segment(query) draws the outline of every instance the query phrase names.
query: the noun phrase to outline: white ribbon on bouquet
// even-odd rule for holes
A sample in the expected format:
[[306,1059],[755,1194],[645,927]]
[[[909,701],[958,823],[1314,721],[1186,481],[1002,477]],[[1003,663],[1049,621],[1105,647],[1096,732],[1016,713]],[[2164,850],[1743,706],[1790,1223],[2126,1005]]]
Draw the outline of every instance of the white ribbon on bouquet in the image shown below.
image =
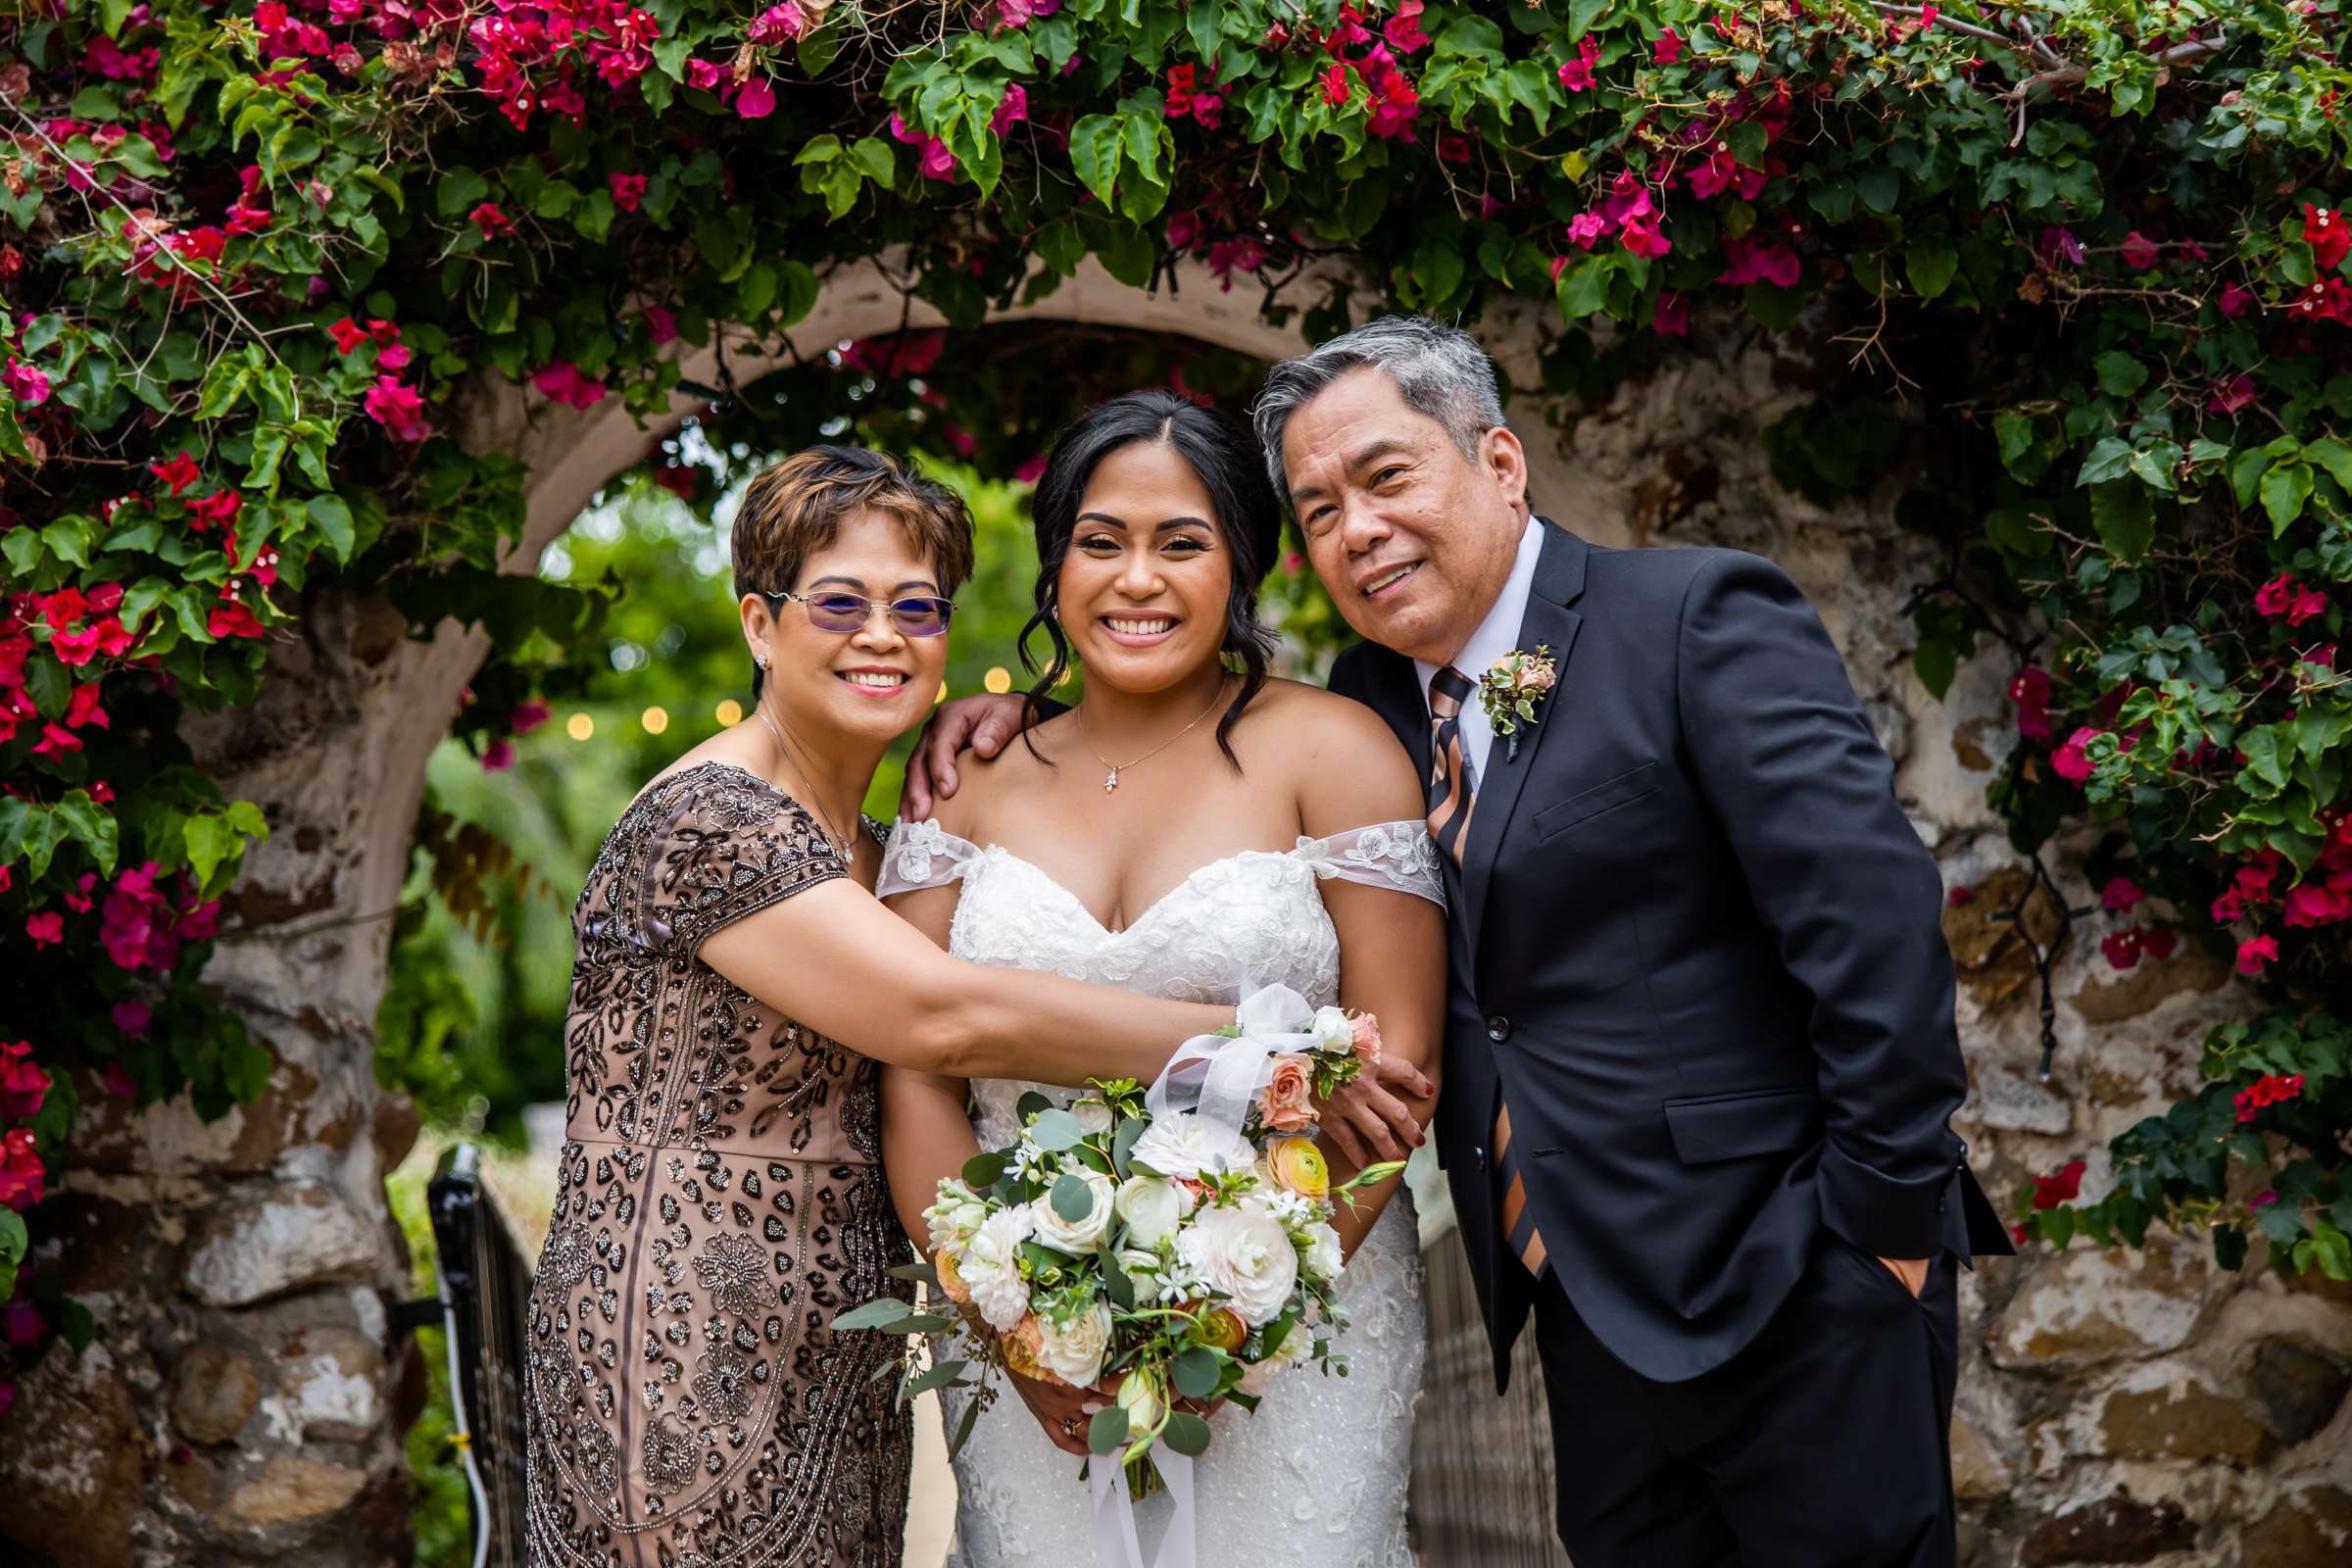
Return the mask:
[[[1276,1055],[1311,1052],[1314,1008],[1294,989],[1276,984],[1256,990],[1237,1006],[1238,1037],[1212,1034],[1195,1037],[1181,1045],[1147,1092],[1146,1106],[1154,1123],[1167,1116],[1192,1115],[1239,1137],[1259,1092],[1270,1082]],[[1123,1470],[1113,1454],[1096,1456],[1089,1469],[1097,1557],[1101,1568],[1147,1568]],[[1169,1523],[1150,1568],[1199,1568],[1194,1460],[1159,1443],[1152,1455],[1171,1500]]]

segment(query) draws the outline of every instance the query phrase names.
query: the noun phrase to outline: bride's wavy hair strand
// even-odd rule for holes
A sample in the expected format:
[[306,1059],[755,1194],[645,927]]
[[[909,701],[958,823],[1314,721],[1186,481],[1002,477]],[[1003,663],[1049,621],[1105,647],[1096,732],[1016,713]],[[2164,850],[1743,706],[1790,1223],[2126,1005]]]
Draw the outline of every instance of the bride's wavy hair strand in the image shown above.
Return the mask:
[[[1219,749],[1238,771],[1241,766],[1229,741],[1232,728],[1269,679],[1275,637],[1256,617],[1258,591],[1280,549],[1281,513],[1255,442],[1236,420],[1170,391],[1155,389],[1111,398],[1078,417],[1056,440],[1031,503],[1040,565],[1034,593],[1035,610],[1015,644],[1024,667],[1038,678],[1023,697],[1023,738],[1036,756],[1028,732],[1044,719],[1044,699],[1072,668],[1069,642],[1058,621],[1058,578],[1072,542],[1087,484],[1103,459],[1128,446],[1148,442],[1168,447],[1190,466],[1207,491],[1232,567],[1222,652],[1240,663],[1243,686],[1221,715],[1215,733]],[[1029,647],[1032,635],[1043,632],[1052,656],[1042,664]]]

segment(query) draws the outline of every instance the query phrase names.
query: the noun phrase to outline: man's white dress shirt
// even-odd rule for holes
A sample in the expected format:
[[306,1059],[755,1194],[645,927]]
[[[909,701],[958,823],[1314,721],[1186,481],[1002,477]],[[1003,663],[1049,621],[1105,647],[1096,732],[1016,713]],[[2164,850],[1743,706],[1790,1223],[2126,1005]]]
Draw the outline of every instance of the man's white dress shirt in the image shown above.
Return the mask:
[[[1531,515],[1520,538],[1515,563],[1497,599],[1451,662],[1475,686],[1488,667],[1516,648],[1543,545],[1544,530]],[[1459,714],[1460,732],[1474,793],[1483,778],[1494,736],[1484,708],[1474,695]],[[1416,660],[1414,663],[1426,709],[1430,680],[1440,666]]]

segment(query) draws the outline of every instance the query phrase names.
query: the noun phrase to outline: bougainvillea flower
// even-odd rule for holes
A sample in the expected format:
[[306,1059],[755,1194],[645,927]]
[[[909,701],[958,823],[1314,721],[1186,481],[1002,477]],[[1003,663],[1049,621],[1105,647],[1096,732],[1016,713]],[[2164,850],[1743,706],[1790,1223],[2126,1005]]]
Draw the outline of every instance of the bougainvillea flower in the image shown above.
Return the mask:
[[420,395],[391,374],[378,375],[376,384],[368,391],[363,401],[365,411],[396,439],[406,442],[421,441],[431,434],[431,427],[422,417],[423,404]]
[[27,407],[36,407],[45,402],[50,395],[51,385],[47,374],[27,362],[12,361],[0,373],[0,384],[18,404]]
[[0,1205],[21,1211],[40,1201],[44,1194],[45,1171],[36,1150],[33,1134],[26,1128],[15,1128],[0,1136]]
[[53,1082],[51,1075],[30,1059],[31,1046],[27,1040],[0,1044],[0,1117],[18,1120],[28,1120],[37,1114]]
[[2086,756],[2087,745],[2105,732],[2094,728],[2082,727],[2077,729],[2061,747],[2051,755],[2052,768],[2062,777],[2080,785],[2090,777],[2094,767]]
[[2111,912],[2127,911],[2135,906],[2145,896],[2140,886],[2127,877],[2117,876],[2109,880],[2101,890],[2102,907]]
[[2214,384],[2208,403],[2209,411],[2217,415],[2228,416],[2233,415],[2256,402],[2258,394],[2257,387],[2251,376],[2243,372],[2238,372]]
[[2312,252],[2315,265],[2323,271],[2334,270],[2352,250],[2352,227],[2347,227],[2340,211],[2304,204],[2305,230],[2304,237]]
[[1335,107],[1345,106],[1348,102],[1351,92],[1347,66],[1335,63],[1322,69],[1317,75],[1323,99],[1326,104]]
[[478,204],[469,212],[468,217],[485,239],[494,239],[512,236],[515,231],[515,224],[496,202],[485,201]]
[[577,409],[586,409],[609,395],[605,381],[588,377],[570,361],[555,361],[541,368],[532,375],[532,384],[553,401]]
[[2277,959],[2278,951],[2276,939],[2267,933],[2240,942],[2236,959],[2236,967],[2240,973],[2250,976],[2259,976],[2269,964]]
[[2085,254],[2082,247],[2070,230],[2062,226],[2044,226],[2037,237],[2035,244],[2036,255],[2045,267],[2053,267],[2062,262],[2072,266],[2082,266],[2085,260]]
[[789,0],[761,12],[746,28],[745,37],[754,44],[768,45],[797,40],[809,30],[809,20],[799,5]]
[[2070,1160],[2054,1175],[2034,1178],[2035,1187],[2033,1203],[2036,1211],[2052,1209],[2078,1197],[2086,1166],[2084,1160]]
[[1016,82],[1008,85],[996,110],[992,113],[989,123],[992,134],[1002,137],[1015,123],[1028,119],[1026,92],[1022,84]]
[[1661,336],[1685,337],[1688,332],[1688,301],[1686,295],[1674,290],[1662,290],[1656,301],[1651,324],[1653,332]]
[[63,916],[55,911],[40,911],[27,916],[25,931],[37,950],[63,942]]
[[201,470],[184,448],[172,459],[167,462],[149,464],[149,471],[166,485],[175,498],[189,485],[201,478]]
[[327,328],[340,354],[347,356],[371,339],[369,333],[353,318],[347,317]]
[[1665,28],[1653,44],[1653,62],[1661,66],[1677,64],[1681,61],[1686,45],[1685,41],[1672,27]]
[[1733,285],[1766,282],[1785,287],[1794,286],[1800,278],[1800,263],[1794,252],[1784,243],[1747,237],[1726,240],[1727,267],[1715,281]]
[[638,212],[649,178],[641,173],[612,172],[609,177],[610,190],[615,205],[625,212],[633,213]]
[[2143,935],[2139,928],[2132,927],[2107,934],[2101,941],[2101,951],[2114,969],[2130,970],[2138,963],[2142,951]]
[[952,180],[957,167],[956,160],[940,138],[915,131],[907,125],[899,112],[894,111],[889,122],[890,132],[897,140],[918,147],[920,154],[919,171],[925,178],[941,181]]
[[2285,619],[2290,628],[2326,612],[2329,605],[2325,595],[2317,590],[2303,586],[2288,574],[2282,573],[2256,591],[2255,606],[2258,612],[2268,617]]
[[2258,305],[2258,298],[2251,290],[2238,283],[2232,282],[2223,286],[2217,304],[2220,313],[2227,318],[2233,318]]
[[136,1039],[144,1036],[152,1022],[152,1012],[148,1003],[134,998],[116,1003],[110,1010],[110,1020],[117,1030],[128,1038]]
[[2128,234],[2119,248],[2119,252],[2126,265],[2135,270],[2146,270],[2154,268],[2161,257],[2156,244],[2134,229]]
[[1558,79],[1561,86],[1572,93],[1584,91],[1594,87],[1594,68],[1598,51],[1592,37],[1588,35],[1580,41],[1578,59],[1561,64],[1558,71]]
[[667,309],[658,306],[648,306],[642,314],[652,342],[655,346],[661,346],[674,340],[678,334],[674,317]]
[[505,771],[513,768],[515,754],[512,743],[503,736],[490,741],[485,747],[480,760],[481,768],[487,772]]
[[755,121],[764,119],[774,111],[776,99],[772,82],[766,76],[754,76],[743,84],[737,96],[735,105],[738,116],[745,120]]
[[2236,1120],[2241,1123],[2252,1121],[2262,1108],[2299,1098],[2303,1093],[2304,1077],[2300,1074],[2282,1076],[2264,1074],[2256,1082],[2237,1092],[2231,1099],[2236,1108]]
[[223,599],[212,607],[207,616],[207,630],[214,638],[258,638],[264,635],[264,627],[253,612],[242,600],[231,597]]
[[546,722],[550,715],[549,706],[542,701],[530,699],[516,705],[510,722],[511,730],[517,735],[528,735]]
[[2170,926],[2159,925],[2147,928],[2142,937],[2142,948],[2148,956],[2160,961],[2169,959],[2177,949],[2178,943],[2177,933]]

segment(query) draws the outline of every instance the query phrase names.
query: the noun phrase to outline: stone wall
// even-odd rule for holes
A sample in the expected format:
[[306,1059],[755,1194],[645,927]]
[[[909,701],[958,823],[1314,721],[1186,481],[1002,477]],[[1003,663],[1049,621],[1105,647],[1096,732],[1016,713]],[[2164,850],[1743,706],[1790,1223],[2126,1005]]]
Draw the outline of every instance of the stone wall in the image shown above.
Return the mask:
[[[1824,615],[1898,770],[1898,792],[1957,898],[1944,922],[1960,971],[1959,1018],[1973,1091],[1955,1123],[1989,1193],[2004,1212],[2032,1177],[2087,1157],[2086,1197],[2110,1183],[2105,1141],[2195,1087],[2197,1056],[2210,1026],[2254,1007],[2222,961],[2187,944],[2170,959],[2118,974],[2097,949],[2106,919],[2081,870],[2081,839],[2044,855],[2078,918],[2053,969],[2058,1046],[2048,1082],[2040,1081],[2039,983],[2017,929],[1990,918],[2015,905],[2028,875],[1983,797],[2016,736],[1999,654],[1965,666],[1945,701],[1936,701],[1911,674],[1909,624],[1898,613],[1909,586],[1939,574],[1937,549],[1892,523],[1895,481],[1866,503],[1826,511],[1783,491],[1769,476],[1756,432],[1804,399],[1818,368],[1802,351],[1735,322],[1698,327],[1687,357],[1595,407],[1561,411],[1570,466],[1614,482],[1603,506],[1630,519],[1641,544],[1722,544],[1765,554],[1790,572]],[[2309,1568],[2352,1563],[2352,1288],[2216,1268],[2206,1241],[2152,1232],[2146,1250],[2034,1248],[2015,1260],[1988,1260],[1962,1281],[1962,1384],[1951,1445],[1964,1520],[1962,1564],[1982,1568],[2087,1563]],[[2030,906],[2027,929],[2048,938],[2056,910]]]

